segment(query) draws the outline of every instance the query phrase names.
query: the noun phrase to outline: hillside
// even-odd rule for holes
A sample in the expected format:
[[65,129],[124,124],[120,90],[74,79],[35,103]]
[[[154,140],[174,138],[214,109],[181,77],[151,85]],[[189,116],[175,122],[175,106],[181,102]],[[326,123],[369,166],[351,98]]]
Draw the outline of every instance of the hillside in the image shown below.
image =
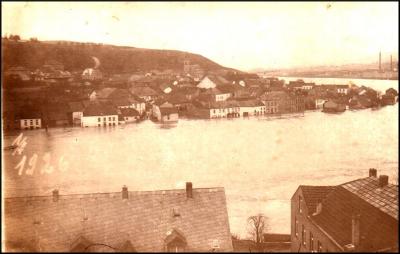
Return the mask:
[[32,69],[40,68],[46,61],[53,60],[61,62],[67,71],[81,71],[86,68],[95,66],[92,57],[93,56],[97,57],[101,63],[99,69],[106,73],[117,73],[141,71],[148,71],[156,69],[161,70],[171,69],[174,70],[182,70],[184,60],[189,60],[191,64],[199,64],[204,70],[211,71],[215,71],[223,69],[228,70],[234,70],[222,66],[200,55],[174,50],[166,50],[146,49],[89,43],[65,42],[66,41],[52,42],[30,41],[20,42],[2,40],[2,61],[4,70],[13,66],[23,66]]

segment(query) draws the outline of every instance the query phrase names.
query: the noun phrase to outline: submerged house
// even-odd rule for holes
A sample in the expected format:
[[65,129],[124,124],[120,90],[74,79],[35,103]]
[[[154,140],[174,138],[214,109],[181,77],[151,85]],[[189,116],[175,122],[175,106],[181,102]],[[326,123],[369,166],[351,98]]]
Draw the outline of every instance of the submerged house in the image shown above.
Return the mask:
[[341,104],[336,103],[333,101],[327,101],[323,104],[323,108],[322,112],[329,113],[337,113],[344,112],[346,110],[346,106]]
[[168,101],[160,100],[155,102],[152,106],[152,115],[154,119],[160,122],[176,122],[179,120],[178,109],[171,103]]
[[113,126],[118,125],[118,113],[116,108],[111,104],[103,102],[92,102],[84,109],[81,120],[81,126],[84,127],[99,126],[97,127],[104,126]]
[[64,195],[58,190],[53,191],[52,195],[46,196],[17,197],[4,199],[5,232],[6,238],[5,242],[5,251],[56,252],[180,252],[212,252],[217,251],[228,252],[233,250],[224,188],[193,188],[191,183],[186,183],[186,189],[147,191],[129,191],[125,185],[120,192]]

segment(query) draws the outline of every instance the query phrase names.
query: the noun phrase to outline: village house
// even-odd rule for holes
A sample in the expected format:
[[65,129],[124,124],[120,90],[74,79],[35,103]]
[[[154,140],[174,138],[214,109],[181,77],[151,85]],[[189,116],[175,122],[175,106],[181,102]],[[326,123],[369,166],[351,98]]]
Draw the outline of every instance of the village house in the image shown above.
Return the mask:
[[254,116],[263,115],[266,113],[266,108],[265,104],[261,101],[257,99],[248,99],[246,100],[237,100],[237,101],[239,108],[239,112],[240,116],[246,117],[250,116]]
[[177,122],[179,118],[178,111],[178,110],[173,104],[168,101],[163,100],[159,100],[152,104],[152,114],[153,118],[160,122]]
[[104,88],[102,89],[93,91],[89,96],[90,100],[94,101],[95,100],[104,101],[104,102],[108,101],[113,103],[117,108],[130,108],[134,109],[138,111],[141,116],[145,110],[145,101],[136,95],[131,93],[128,89],[114,88]]
[[337,113],[344,112],[346,110],[346,106],[342,104],[337,103],[331,100],[327,100],[323,105],[323,109],[322,112],[329,113]]
[[214,118],[224,118],[239,117],[240,111],[239,105],[236,101],[232,100],[222,101],[217,102],[210,100],[197,100],[193,102],[193,107],[188,110],[190,116],[197,118],[213,119]]
[[4,229],[8,239],[4,242],[6,251],[55,252],[200,252],[229,252],[233,250],[224,188],[193,188],[192,183],[188,182],[185,189],[149,191],[128,191],[128,187],[123,186],[121,192],[63,195],[59,190],[55,190],[48,196],[17,197],[4,199],[4,213],[6,217]]
[[108,103],[103,102],[99,102],[95,101],[97,102],[92,102],[84,109],[81,122],[81,126],[84,127],[99,126],[97,127],[104,126],[113,126],[118,125],[118,113],[116,108],[112,105]]
[[77,126],[81,126],[81,121],[83,114],[84,108],[90,103],[86,101],[78,101],[76,102],[70,102],[68,103],[69,111],[70,116],[72,120],[71,120],[73,125]]
[[396,90],[392,88],[390,88],[385,91],[385,92],[386,93],[381,96],[381,104],[386,105],[395,105],[398,100],[398,94]]
[[390,184],[386,175],[377,176],[377,169],[369,169],[369,177],[359,179],[336,186],[308,186],[300,185],[291,198],[291,252],[398,252],[398,185]]
[[133,87],[129,89],[131,93],[146,101],[147,102],[151,102],[155,100],[159,97],[159,94],[153,89],[149,87]]
[[206,75],[208,76],[204,76],[202,80],[197,84],[197,87],[200,88],[208,89],[215,88],[220,85],[224,85],[229,84],[229,81],[228,81],[224,78],[222,76],[216,75]]
[[350,86],[349,85],[345,85],[327,84],[323,84],[322,87],[326,90],[335,93],[339,94],[346,95],[348,94],[350,90]]
[[263,102],[266,107],[266,112],[270,114],[276,114],[294,113],[303,112],[305,109],[305,105],[304,98],[298,95],[294,95],[282,90],[278,90],[276,91],[268,91],[260,96],[260,100]]
[[305,81],[301,79],[296,80],[298,81],[289,81],[289,84],[287,86],[288,89],[295,90],[310,90],[314,88],[315,84],[315,83],[310,82],[310,83],[303,82]]
[[16,117],[16,119],[18,119],[20,124],[19,128],[23,130],[32,129],[37,129],[42,127],[42,116],[41,112],[39,108],[27,107],[22,107]]
[[171,85],[167,83],[164,83],[160,85],[159,88],[164,94],[168,94],[172,92],[173,88],[173,85]]
[[83,80],[87,80],[92,81],[101,80],[103,79],[103,75],[100,70],[91,68],[88,68],[84,70],[81,76],[81,77]]
[[128,123],[137,122],[140,118],[140,113],[136,110],[132,108],[122,108],[118,111],[121,112],[117,115],[119,115],[119,119],[121,119],[121,121],[119,122]]

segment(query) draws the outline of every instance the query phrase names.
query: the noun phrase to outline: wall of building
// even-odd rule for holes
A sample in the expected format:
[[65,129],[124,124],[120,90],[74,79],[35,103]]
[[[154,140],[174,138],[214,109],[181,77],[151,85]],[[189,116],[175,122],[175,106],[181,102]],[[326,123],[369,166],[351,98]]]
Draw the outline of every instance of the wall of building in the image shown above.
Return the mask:
[[20,128],[23,129],[32,129],[41,128],[42,124],[41,119],[37,118],[39,119],[20,119]]
[[[316,226],[307,215],[308,213],[306,205],[303,197],[300,189],[298,189],[291,199],[291,252],[318,252],[318,243],[319,241],[322,247],[319,251],[324,252],[338,252],[342,251],[321,229]],[[302,242],[302,226],[304,226],[305,232],[305,246]],[[313,249],[311,249],[310,234],[311,232],[313,236]],[[300,203],[301,211],[300,213],[299,206],[299,196],[302,196],[302,201]],[[296,232],[296,219],[297,221],[297,235]]]
[[244,116],[245,113],[248,113],[249,116],[253,116],[259,114],[257,115],[261,115],[265,113],[265,106],[257,106],[255,107],[240,107],[239,114],[240,112],[240,116]]
[[175,122],[179,120],[179,118],[178,113],[173,113],[171,114],[164,115],[161,117],[161,121],[164,122]]
[[97,127],[104,126],[113,126],[118,125],[118,115],[109,115],[105,116],[82,116],[82,120],[81,125],[82,127],[86,127],[99,126]]

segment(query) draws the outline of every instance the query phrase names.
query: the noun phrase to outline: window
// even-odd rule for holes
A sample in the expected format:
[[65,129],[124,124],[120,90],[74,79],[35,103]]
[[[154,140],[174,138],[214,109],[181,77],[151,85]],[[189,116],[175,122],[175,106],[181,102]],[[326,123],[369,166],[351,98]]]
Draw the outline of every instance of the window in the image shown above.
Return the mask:
[[295,218],[295,236],[298,237],[298,221],[296,217]]
[[103,117],[103,121],[105,122],[106,121],[106,117]]
[[215,108],[213,111],[214,115],[216,112]]
[[27,126],[28,125],[27,120],[24,120],[24,125]]
[[320,241],[319,240],[317,244],[318,246],[318,251],[317,249],[318,252],[322,252],[322,245]]
[[310,231],[310,251],[312,252],[314,249],[314,243],[313,245],[314,241],[313,235]]
[[301,237],[302,243],[305,247],[306,243],[306,231],[304,225],[302,225],[302,236]]
[[98,122],[101,122],[101,118],[98,118]]
[[30,120],[30,125],[33,125],[33,120]]
[[301,214],[302,211],[301,208],[302,198],[299,194],[298,199],[298,210]]
[[125,117],[126,122],[128,119],[128,117]]
[[[102,124],[98,124],[98,127],[102,126],[100,125]],[[87,126],[86,125],[86,127],[87,127]]]
[[36,125],[39,125],[39,121],[40,120],[36,119]]
[[115,121],[115,117],[111,118],[114,120],[112,121]]

